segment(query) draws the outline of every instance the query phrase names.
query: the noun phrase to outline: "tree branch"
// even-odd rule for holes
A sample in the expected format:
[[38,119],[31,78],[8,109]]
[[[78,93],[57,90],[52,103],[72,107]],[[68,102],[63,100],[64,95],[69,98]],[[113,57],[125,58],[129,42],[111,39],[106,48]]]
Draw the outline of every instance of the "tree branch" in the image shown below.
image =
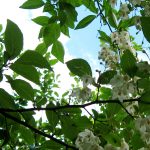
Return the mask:
[[[46,108],[38,107],[40,108],[28,108],[24,109],[26,108],[21,109],[17,109],[5,108],[0,108],[0,113],[5,112],[20,112],[18,113],[23,112],[36,111],[40,111],[44,110],[44,111],[48,110],[51,111],[64,109],[77,108],[84,108],[91,105],[96,104],[103,104],[112,103],[116,103],[120,104],[120,101],[118,100],[95,100],[97,101],[93,101],[85,104],[80,105],[82,104],[78,105],[70,105],[58,106]],[[143,101],[142,102],[140,98],[136,98],[138,99],[130,99],[122,101],[125,103],[128,102],[133,102],[138,101],[140,103],[145,104],[149,104],[150,106],[150,102]]]
[[36,133],[43,136],[48,138],[56,142],[57,143],[58,143],[68,148],[73,148],[71,149],[77,150],[77,148],[73,146],[66,144],[66,143],[59,140],[50,135],[43,132],[37,129],[23,121],[20,120],[13,116],[12,116],[9,114],[5,112],[3,112],[1,111],[0,113],[4,116],[22,125],[30,129]]

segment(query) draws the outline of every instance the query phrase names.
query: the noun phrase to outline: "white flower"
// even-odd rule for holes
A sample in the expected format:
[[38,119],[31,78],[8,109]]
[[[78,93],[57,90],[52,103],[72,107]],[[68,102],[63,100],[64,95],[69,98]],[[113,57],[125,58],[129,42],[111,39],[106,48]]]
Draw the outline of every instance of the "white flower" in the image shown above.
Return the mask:
[[124,137],[121,141],[121,145],[120,150],[129,150],[129,146],[127,142],[126,144],[126,140],[125,142]]
[[94,79],[89,75],[84,75],[81,79],[83,82],[83,87],[86,87],[90,84],[92,84]]
[[116,7],[115,6],[117,2],[117,0],[111,0],[109,1],[112,7]]
[[85,129],[85,131],[79,133],[77,138],[75,142],[76,147],[80,149],[78,150],[103,150],[103,149],[100,145],[99,147],[100,142],[99,138],[96,136],[94,136],[93,132],[87,129]]
[[128,112],[132,115],[134,115],[136,110],[135,108],[138,107],[138,102],[132,102],[132,104],[127,105],[126,108]]

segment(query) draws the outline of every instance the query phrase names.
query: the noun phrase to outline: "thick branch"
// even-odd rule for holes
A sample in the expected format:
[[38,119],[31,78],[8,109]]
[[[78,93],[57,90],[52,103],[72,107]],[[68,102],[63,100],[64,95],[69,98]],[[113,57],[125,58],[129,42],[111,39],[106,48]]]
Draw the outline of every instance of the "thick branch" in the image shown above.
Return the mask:
[[72,148],[72,149],[76,150],[78,149],[73,146],[67,144],[57,139],[52,136],[41,131],[28,124],[27,123],[16,118],[5,112],[3,112],[1,111],[0,113],[4,116],[22,125],[30,129],[36,133],[43,136],[48,138],[64,146],[68,148]]
[[[49,110],[51,111],[64,109],[77,108],[84,108],[91,105],[96,104],[103,104],[112,103],[116,103],[120,104],[120,101],[118,100],[98,100],[84,104],[80,105],[70,105],[58,106],[46,108],[40,108],[42,107],[38,108],[34,108],[18,109],[14,109],[4,108],[0,108],[0,113],[5,112],[23,112],[36,111]],[[149,104],[150,106],[150,102],[142,101],[141,102],[140,98],[136,98],[138,99],[130,99],[122,101],[125,103],[128,102],[133,102],[138,101],[140,103],[145,104]]]

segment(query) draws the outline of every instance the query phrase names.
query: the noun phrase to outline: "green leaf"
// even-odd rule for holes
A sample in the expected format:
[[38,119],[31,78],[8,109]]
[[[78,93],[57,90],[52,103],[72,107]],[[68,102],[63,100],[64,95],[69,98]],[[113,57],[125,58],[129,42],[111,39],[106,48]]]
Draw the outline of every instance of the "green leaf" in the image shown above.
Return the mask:
[[26,65],[32,65],[36,67],[43,68],[51,69],[52,70],[52,68],[50,66],[50,65],[46,59],[47,58],[45,58],[39,53],[35,51],[29,50],[25,52],[16,62],[16,63]]
[[45,43],[41,43],[36,47],[35,51],[41,54],[42,55],[44,55],[47,51],[48,48],[46,47]]
[[139,79],[137,83],[138,83],[137,86],[138,84],[138,88],[144,89],[146,91],[150,91],[150,80],[146,78],[142,78],[144,79]]
[[92,76],[92,71],[90,66],[86,60],[82,59],[73,59],[71,60],[67,62],[66,61],[67,66],[72,73],[80,77],[85,76],[83,75],[88,75]]
[[57,42],[55,41],[59,38],[60,34],[60,26],[58,24],[54,23],[52,24],[50,24],[44,28],[43,35],[44,41],[47,47],[51,45],[52,43]]
[[27,1],[23,3],[20,7],[20,8],[27,9],[34,9],[42,7],[44,4],[45,3],[41,0],[27,0]]
[[31,130],[23,126],[20,126],[19,131],[21,133],[21,137],[26,141],[24,142],[28,142],[26,143],[30,145],[34,144],[34,135]]
[[48,25],[49,19],[49,17],[45,16],[39,16],[31,20],[33,21],[37,24],[43,26]]
[[124,72],[128,74],[128,75],[132,77],[136,74],[137,68],[136,64],[136,60],[134,56],[129,50],[125,50],[124,53],[121,58],[121,66]]
[[110,100],[108,99],[112,96],[111,89],[110,88],[102,87],[100,89],[100,98],[104,100]]
[[61,118],[61,121],[62,131],[66,137],[72,140],[75,140],[79,132],[79,130],[77,126],[77,125],[74,120],[67,116],[63,116],[63,118]]
[[6,52],[8,56],[8,59],[11,59],[9,60],[13,59],[19,55],[23,47],[23,36],[21,31],[17,25],[13,22],[11,20],[7,20],[7,24],[5,32],[5,36],[4,41],[6,49]]
[[44,141],[41,146],[40,149],[41,150],[60,150],[62,147],[62,145],[51,140],[47,140],[49,141]]
[[116,29],[117,28],[117,24],[116,17],[111,8],[109,11],[108,18],[109,24]]
[[7,108],[16,109],[16,105],[15,105],[13,97],[4,90],[5,89],[0,88],[0,107],[3,108]]
[[52,48],[52,52],[51,52],[57,59],[63,63],[64,61],[64,52],[65,54],[64,48],[61,42],[57,41],[53,44]]
[[15,79],[17,80],[10,80],[9,82],[11,85],[12,89],[16,91],[21,98],[24,98],[28,100],[34,100],[34,90],[31,85],[27,82],[23,80],[19,79]]
[[98,79],[98,83],[101,84],[108,84],[110,81],[114,76],[115,74],[116,76],[117,72],[113,70],[109,70],[105,72],[100,75]]
[[[58,117],[59,113],[58,115],[55,111],[46,110],[46,115],[50,125],[54,130],[56,126],[59,121]],[[52,103],[51,103],[47,105],[47,108],[55,107],[56,106]]]
[[150,42],[150,32],[149,28],[150,24],[150,17],[142,17],[140,18],[141,22],[142,30],[144,35],[148,42]]
[[75,29],[80,29],[85,27],[89,25],[96,17],[95,15],[91,15],[87,16],[80,21],[77,25]]
[[100,36],[99,38],[105,42],[111,43],[111,38],[104,32],[99,30]]
[[83,6],[84,5],[91,11],[97,14],[98,10],[95,5],[94,1],[90,0],[83,0],[82,4],[83,2]]
[[26,65],[18,63],[14,62],[16,63],[14,63],[10,66],[10,70],[11,69],[17,73],[18,74],[31,81],[35,83],[36,84],[40,85],[39,77],[39,73],[37,71],[35,67],[28,65]]

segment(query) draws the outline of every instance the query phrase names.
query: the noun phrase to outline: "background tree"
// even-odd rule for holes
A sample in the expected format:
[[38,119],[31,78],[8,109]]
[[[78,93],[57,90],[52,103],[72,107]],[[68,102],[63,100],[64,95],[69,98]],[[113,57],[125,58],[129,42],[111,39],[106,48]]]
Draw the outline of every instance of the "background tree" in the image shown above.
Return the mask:
[[[150,149],[150,103],[149,99],[150,95],[150,67],[149,62],[140,60],[138,56],[142,52],[150,59],[143,45],[135,42],[135,36],[142,32],[145,39],[150,43],[150,33],[149,29],[150,21],[150,15],[149,0],[138,1],[132,0],[127,1],[105,0],[27,0],[19,7],[23,9],[36,9],[42,7],[44,12],[47,14],[33,19],[34,22],[42,26],[39,35],[40,42],[35,50],[23,50],[23,35],[20,28],[12,20],[7,20],[5,32],[0,34],[0,76],[1,81],[6,80],[11,86],[14,92],[7,91],[3,88],[0,88],[0,141],[1,149],[20,149],[59,150],[63,149],[96,150],[146,150]],[[98,29],[101,48],[98,54],[98,58],[100,62],[106,69],[102,72],[99,68],[96,72],[99,78],[95,79],[92,71],[93,69],[86,60],[79,58],[64,62],[64,57],[65,51],[62,44],[58,39],[61,33],[69,36],[69,29],[83,29],[96,19],[100,19],[100,29]],[[70,75],[75,79],[76,83],[72,88],[61,95],[57,89],[59,86],[59,77],[53,70],[53,66],[59,61],[65,64],[70,71]],[[91,13],[76,24],[78,13],[76,7],[85,6]],[[46,119],[35,119],[35,115],[42,111],[46,114]],[[90,110],[86,108],[95,104],[100,111],[91,108]],[[7,75],[5,71],[10,70],[14,73]],[[136,29],[136,35],[131,31]],[[91,85],[95,87],[91,89]],[[87,114],[83,113],[83,109]]]

